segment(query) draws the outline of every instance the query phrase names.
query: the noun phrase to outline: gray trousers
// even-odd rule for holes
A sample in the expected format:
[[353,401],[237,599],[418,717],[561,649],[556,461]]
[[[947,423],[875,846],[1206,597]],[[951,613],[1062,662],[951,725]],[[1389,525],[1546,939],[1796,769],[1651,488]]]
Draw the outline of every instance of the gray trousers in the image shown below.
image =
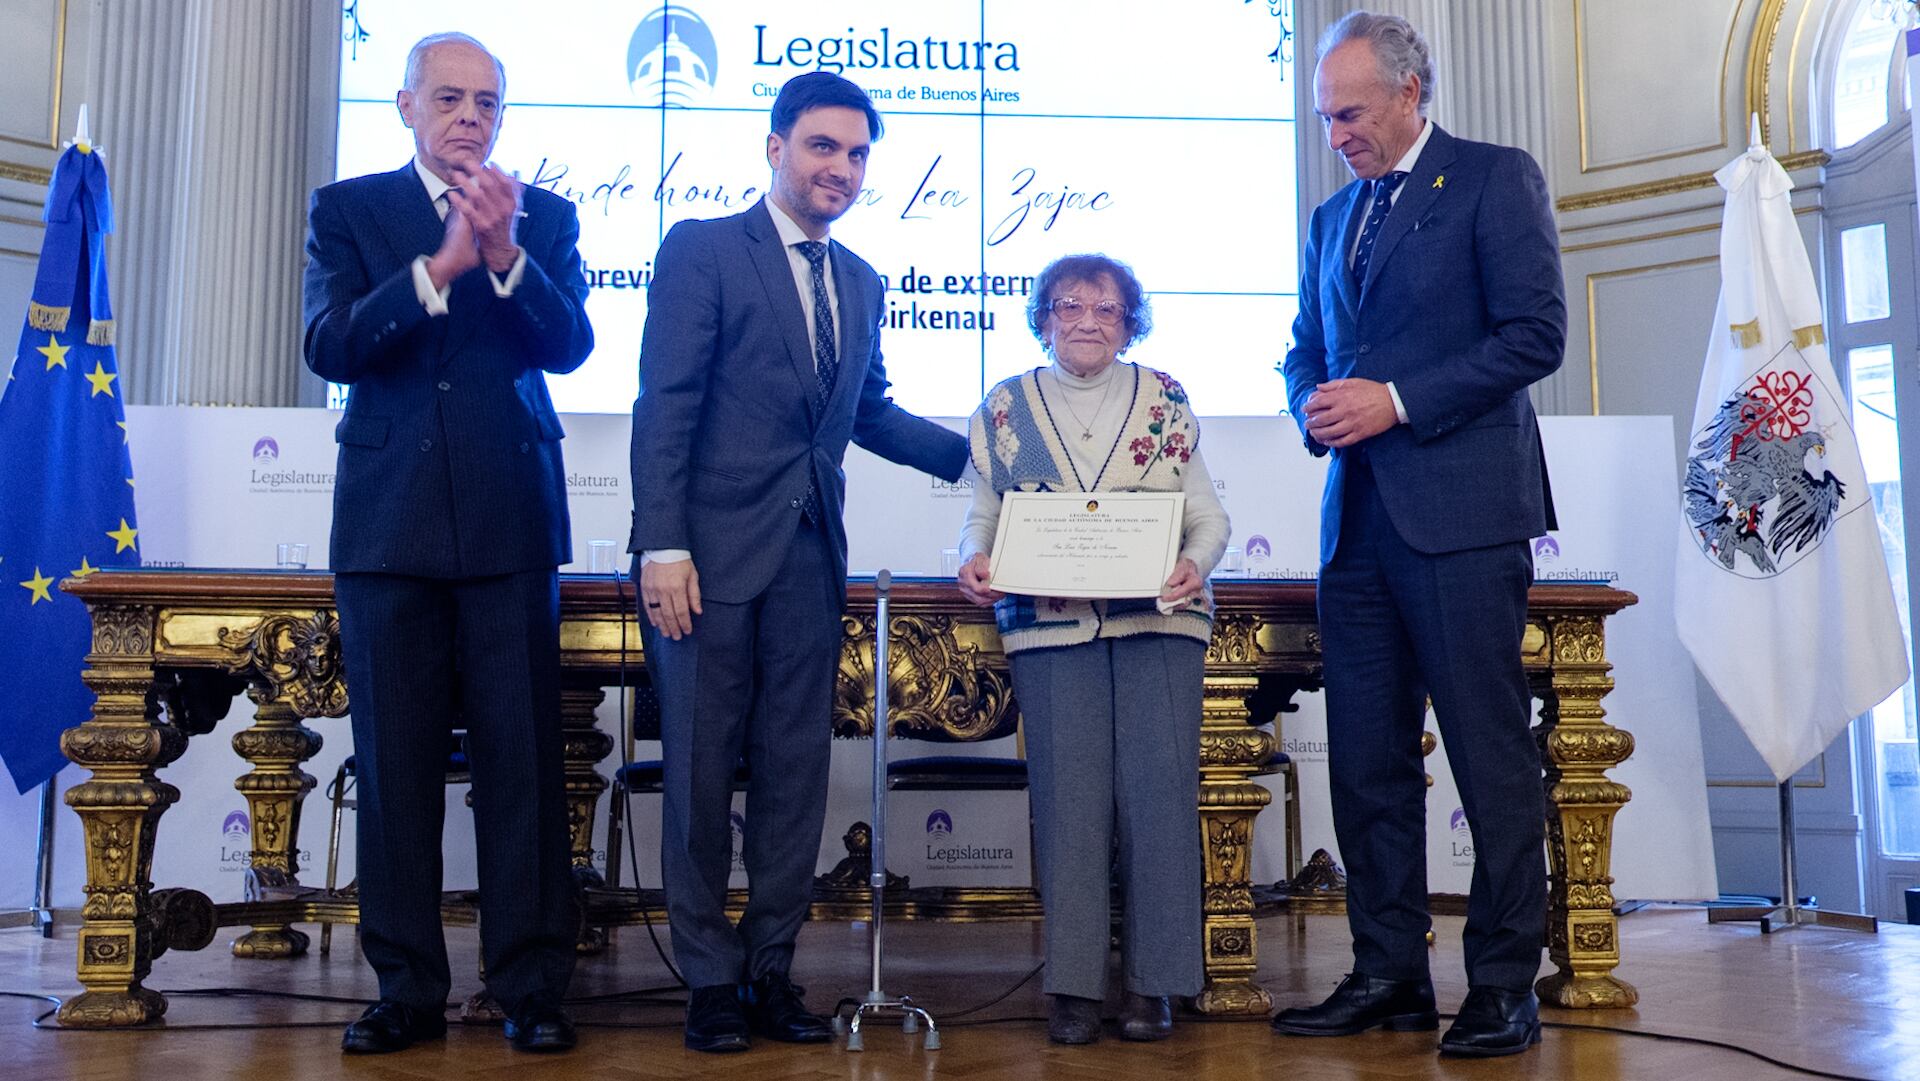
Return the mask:
[[1046,993],[1104,999],[1109,941],[1109,871],[1116,844],[1124,909],[1122,939],[1125,990],[1148,996],[1198,994],[1204,983],[1202,944],[1202,846],[1198,815],[1198,752],[1205,644],[1179,636],[1148,634],[1017,652],[1010,657],[1014,691],[1025,720],[1040,891],[1046,912]]

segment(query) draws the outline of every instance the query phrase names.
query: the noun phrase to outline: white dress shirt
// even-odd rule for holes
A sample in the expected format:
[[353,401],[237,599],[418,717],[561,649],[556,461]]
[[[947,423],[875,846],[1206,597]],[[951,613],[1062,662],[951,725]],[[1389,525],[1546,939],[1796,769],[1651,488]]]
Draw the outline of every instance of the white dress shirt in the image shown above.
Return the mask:
[[[1434,129],[1432,122],[1422,117],[1422,129],[1415,141],[1397,162],[1391,171],[1412,172]],[[1409,423],[1409,417],[1396,386],[1389,380],[1385,385],[1389,393],[1399,424]],[[1393,189],[1389,196],[1389,209],[1395,204],[1407,188],[1404,181]],[[1355,237],[1348,253],[1350,268],[1357,251],[1360,233],[1356,232]]]

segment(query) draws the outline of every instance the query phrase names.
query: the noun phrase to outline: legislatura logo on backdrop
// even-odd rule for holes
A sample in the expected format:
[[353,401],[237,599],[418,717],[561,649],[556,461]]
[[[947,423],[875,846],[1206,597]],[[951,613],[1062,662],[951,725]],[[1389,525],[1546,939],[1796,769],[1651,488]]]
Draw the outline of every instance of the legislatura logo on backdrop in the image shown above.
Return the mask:
[[241,870],[249,865],[251,856],[251,828],[249,816],[244,810],[235,810],[226,815],[221,825],[220,870],[226,872]]
[[282,454],[277,440],[271,436],[262,436],[252,444],[249,475],[249,492],[256,494],[330,494],[335,480],[334,473],[308,471],[295,468],[278,468]]
[[1451,835],[1450,842],[1451,849],[1450,853],[1455,866],[1465,866],[1471,864],[1474,853],[1470,825],[1462,807],[1456,807],[1451,814],[1449,822]]
[[627,55],[627,77],[634,96],[645,103],[684,107],[704,100],[717,84],[720,57],[713,33],[699,15],[684,5],[667,4],[646,15],[633,32]]
[[733,870],[744,870],[744,841],[745,819],[739,811],[729,811],[729,819],[731,842],[731,865]]
[[1247,539],[1244,550],[1247,562],[1256,565],[1263,564],[1272,556],[1272,548],[1271,543],[1264,535],[1254,534]]
[[925,857],[928,864],[937,864],[951,870],[983,869],[1002,870],[1011,867],[1015,856],[1015,849],[1007,846],[968,844],[958,840],[952,816],[945,809],[936,809],[929,814],[926,823],[927,839]]

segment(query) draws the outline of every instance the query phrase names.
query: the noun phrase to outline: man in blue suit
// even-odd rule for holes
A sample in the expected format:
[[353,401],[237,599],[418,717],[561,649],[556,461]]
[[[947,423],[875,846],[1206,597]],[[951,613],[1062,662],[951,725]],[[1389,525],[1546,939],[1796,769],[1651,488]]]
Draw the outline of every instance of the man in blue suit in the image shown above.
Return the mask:
[[312,196],[304,295],[307,363],[317,375],[352,388],[335,436],[340,445],[331,545],[358,772],[357,862],[363,951],[379,976],[380,1001],[346,1030],[346,1052],[391,1052],[442,1034],[450,977],[440,924],[441,844],[449,728],[463,726],[473,782],[486,987],[508,1014],[508,1039],[525,1051],[573,1047],[575,1030],[559,1004],[570,979],[579,916],[570,875],[560,727],[557,566],[571,558],[559,425],[542,374],[577,369],[592,348],[574,205],[487,165],[503,108],[504,72],[496,59],[465,34],[423,38],[412,50],[396,105],[416,141],[416,157],[402,168],[322,187]]
[[[838,75],[815,71],[787,81],[774,102],[765,153],[774,175],[768,196],[742,215],[676,224],[658,249],[648,303],[631,440],[635,507],[630,549],[638,554],[644,649],[661,705],[664,773],[662,864],[675,957],[691,988],[685,1031],[686,1046],[711,1053],[745,1049],[750,1033],[790,1043],[829,1040],[826,1022],[807,1010],[789,975],[795,938],[806,915],[825,810],[833,682],[841,647],[846,565],[843,458],[849,440],[890,460],[955,480],[968,453],[962,437],[904,411],[889,400],[877,332],[885,311],[882,282],[870,266],[827,234],[860,193],[879,118],[863,90]],[[742,763],[749,773],[743,855],[752,894],[737,928],[726,917],[732,779]]]
[[1442,1053],[1477,1056],[1519,1053],[1538,1040],[1537,1002],[1532,991],[1545,931],[1544,794],[1520,649],[1532,568],[1528,541],[1554,526],[1537,424],[1526,389],[1562,363],[1565,307],[1555,228],[1541,171],[1521,150],[1456,139],[1425,119],[1433,73],[1425,42],[1405,19],[1356,11],[1331,27],[1320,43],[1315,110],[1357,180],[1315,210],[1306,242],[1299,311],[1284,369],[1292,411],[1312,454],[1332,456],[1322,507],[1319,606],[1328,711],[1330,781],[1336,831],[1346,868],[1355,969],[1326,1002],[1277,1014],[1274,1028],[1295,1035],[1343,1035],[1368,1029],[1433,1030],[1439,1024],[1428,969],[1424,775],[1419,745],[1425,704],[1430,697],[1472,832],[1476,856],[1464,940],[1470,992],[1440,1046]]

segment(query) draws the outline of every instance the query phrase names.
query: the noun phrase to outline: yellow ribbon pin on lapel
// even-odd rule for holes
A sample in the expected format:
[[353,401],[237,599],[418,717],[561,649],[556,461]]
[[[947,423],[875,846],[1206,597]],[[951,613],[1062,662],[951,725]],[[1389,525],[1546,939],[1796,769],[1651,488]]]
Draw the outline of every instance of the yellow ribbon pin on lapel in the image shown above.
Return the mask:
[[1443,189],[1446,179],[1444,174],[1436,176],[1431,188],[1438,189]]

